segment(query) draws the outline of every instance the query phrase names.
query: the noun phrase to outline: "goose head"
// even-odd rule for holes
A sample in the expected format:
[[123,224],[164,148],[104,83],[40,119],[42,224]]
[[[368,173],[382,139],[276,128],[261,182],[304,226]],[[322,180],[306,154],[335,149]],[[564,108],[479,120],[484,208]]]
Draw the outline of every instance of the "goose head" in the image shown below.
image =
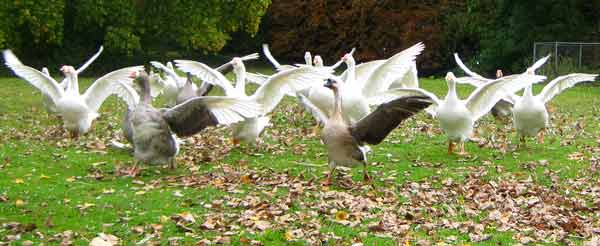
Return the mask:
[[503,73],[502,70],[498,69],[496,72],[496,78],[500,78],[503,77]]
[[74,67],[73,66],[63,65],[60,69],[61,73],[62,71],[65,76],[73,75],[77,75],[75,74],[77,73]]
[[314,58],[314,66],[317,67],[322,67],[324,66],[323,61],[321,57],[322,56],[316,55]]
[[233,66],[234,72],[240,72],[245,71],[245,66],[244,66],[242,58],[236,57],[235,57],[231,60],[230,64]]
[[455,91],[456,77],[453,72],[448,72],[445,78],[449,91],[450,92],[454,93]]
[[312,64],[312,56],[310,52],[308,51],[306,51],[304,57],[306,64],[307,65],[311,66]]
[[328,78],[323,86],[330,89],[334,91],[336,91],[340,88],[341,84],[339,80],[335,78]]
[[144,89],[148,84],[149,78],[149,76],[147,72],[143,70],[138,70],[140,71],[134,71],[130,73],[129,78],[133,79],[134,84],[140,88]]
[[343,56],[342,57],[341,59],[348,67],[351,66],[355,65],[355,61],[352,54],[353,52],[349,53],[348,53]]

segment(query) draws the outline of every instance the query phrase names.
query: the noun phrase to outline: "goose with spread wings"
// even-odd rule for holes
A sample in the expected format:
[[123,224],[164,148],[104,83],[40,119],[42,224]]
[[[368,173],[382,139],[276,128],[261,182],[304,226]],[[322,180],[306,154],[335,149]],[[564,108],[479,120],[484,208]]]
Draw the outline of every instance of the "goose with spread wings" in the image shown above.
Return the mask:
[[[58,113],[56,106],[54,102],[50,96],[42,91],[43,105],[47,112],[53,114]],[[81,73],[99,57],[103,50],[103,46],[100,46],[99,50],[90,58],[82,65],[76,70],[77,74]],[[14,55],[5,56],[6,63],[19,64],[23,65],[20,60]],[[67,87],[67,78],[64,78],[59,84],[60,88],[66,91]],[[45,75],[51,76],[47,68],[43,66],[42,71]]]
[[23,64],[11,61],[18,60],[14,54],[9,50],[5,50],[3,54],[6,60],[6,64],[17,76],[22,78],[38,89],[43,93],[49,95],[63,121],[64,127],[76,137],[80,134],[88,132],[94,119],[100,115],[97,112],[107,97],[114,94],[118,96],[121,88],[116,82],[121,81],[130,81],[129,73],[133,71],[139,70],[142,66],[136,66],[124,68],[111,72],[94,81],[84,94],[80,94],[78,84],[77,71],[71,66],[63,66],[61,70],[67,78],[67,88],[63,90],[59,83],[45,73]]
[[256,143],[265,127],[269,124],[269,117],[266,115],[271,112],[278,104],[285,94],[306,88],[315,82],[322,81],[334,71],[328,69],[309,67],[302,67],[283,70],[271,76],[251,95],[246,95],[245,89],[246,75],[246,71],[243,62],[240,58],[233,58],[231,62],[235,76],[235,88],[232,84],[224,75],[204,64],[199,62],[186,60],[176,60],[176,66],[181,70],[192,74],[198,77],[204,81],[207,81],[223,88],[226,95],[238,98],[244,98],[261,104],[263,111],[258,117],[250,117],[232,126],[234,144],[238,144],[239,142]]
[[[475,87],[479,87],[494,80],[492,79],[486,78],[476,73],[471,70],[464,64],[460,58],[457,53],[454,53],[454,59],[457,64],[464,72],[468,76],[457,78],[456,82],[462,84],[467,84],[471,85]],[[499,101],[493,106],[491,111],[492,115],[496,118],[500,118],[507,117],[512,114],[513,106],[513,102],[512,95],[508,95]],[[526,70],[529,71],[534,72],[546,63],[550,57],[550,55],[542,58],[537,61],[531,66]],[[496,76],[496,80],[503,76],[502,71],[497,69]]]
[[[347,69],[341,76],[343,82],[339,84],[339,92],[342,98],[342,114],[346,122],[353,123],[365,117],[370,111],[370,98],[376,96],[389,89],[393,82],[402,77],[410,70],[417,56],[423,51],[424,47],[423,43],[418,43],[396,54],[388,59],[377,62],[371,63],[365,67],[358,68],[351,52],[344,55],[341,60],[346,64]],[[317,88],[302,99],[304,104],[310,103],[321,111],[328,115],[333,112],[333,107],[334,97],[333,93],[325,88]],[[360,81],[357,79],[357,75],[361,75]],[[369,75],[363,76],[364,71]]]
[[130,174],[135,175],[138,161],[149,164],[163,164],[168,163],[171,167],[175,167],[175,157],[179,149],[177,142],[173,133],[181,137],[189,136],[201,131],[207,127],[223,124],[228,125],[260,114],[262,109],[259,103],[243,98],[223,96],[214,96],[194,97],[169,109],[156,109],[151,104],[151,95],[148,76],[144,70],[132,72],[130,77],[134,78],[135,85],[139,86],[142,94],[141,99],[135,90],[128,84],[120,83],[126,90],[129,112],[125,123],[131,131],[130,136],[134,150],[135,162]]
[[[528,85],[525,89],[522,97],[515,95],[510,96],[511,101],[514,105],[513,112],[513,123],[517,133],[520,137],[520,144],[524,144],[527,136],[538,136],[538,143],[544,143],[544,130],[549,123],[549,117],[545,104],[550,102],[553,98],[569,88],[574,86],[579,83],[587,81],[595,81],[597,74],[592,74],[574,73],[569,75],[560,76],[549,82],[538,95],[533,95],[532,90],[532,86]],[[534,71],[529,71],[532,75]]]
[[439,120],[440,126],[448,138],[448,155],[453,153],[454,144],[459,144],[461,155],[466,154],[464,147],[464,142],[473,132],[474,123],[484,115],[488,113],[495,104],[510,93],[514,93],[530,84],[541,82],[546,77],[526,74],[513,75],[504,77],[487,83],[475,89],[466,100],[459,99],[456,90],[456,78],[452,72],[448,72],[446,78],[448,86],[448,92],[444,100],[440,100],[437,96],[425,90],[417,88],[398,88],[387,91],[374,100],[385,100],[390,97],[407,96],[425,96],[433,100],[435,108],[433,111],[435,117]]
[[324,86],[332,90],[335,97],[333,109],[332,113],[328,115],[321,111],[313,105],[309,104],[325,124],[321,134],[322,139],[327,148],[330,171],[327,178],[326,183],[331,184],[333,178],[333,174],[337,165],[352,167],[358,165],[364,165],[363,175],[365,180],[371,179],[368,174],[366,153],[368,148],[365,144],[379,144],[394,129],[403,121],[429,106],[432,102],[429,98],[422,96],[413,96],[391,99],[384,103],[380,104],[377,108],[355,123],[348,123],[343,117],[342,96],[339,90],[342,83],[338,78],[329,78]]
[[[212,84],[208,83],[202,83],[199,89],[195,83],[189,83],[186,77],[179,76],[176,72],[171,62],[169,62],[165,65],[156,61],[150,61],[151,65],[158,69],[163,71],[167,74],[166,78],[162,82],[162,90],[169,106],[181,103],[194,96],[204,96],[208,94],[212,88]],[[232,68],[232,64],[228,62],[216,68],[216,70],[224,74],[228,73]],[[239,58],[245,61],[246,60],[254,60],[260,58],[256,52]]]

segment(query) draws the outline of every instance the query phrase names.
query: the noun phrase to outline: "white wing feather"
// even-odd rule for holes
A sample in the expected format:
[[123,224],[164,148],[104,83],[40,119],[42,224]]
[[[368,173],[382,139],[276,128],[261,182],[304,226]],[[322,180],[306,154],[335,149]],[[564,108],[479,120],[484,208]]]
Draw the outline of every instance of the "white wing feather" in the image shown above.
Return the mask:
[[302,105],[309,111],[310,111],[314,118],[315,117],[320,122],[326,122],[328,119],[327,115],[323,112],[317,107],[305,96],[301,94],[298,94],[298,96]]
[[237,91],[232,85],[232,83],[222,74],[216,70],[203,63],[195,61],[187,60],[175,60],[176,65],[181,71],[188,72],[206,82],[215,85],[219,86],[224,89],[227,95],[231,95]]
[[416,66],[416,62],[413,62],[413,63],[408,71],[401,77],[397,79],[392,83],[390,87],[393,88],[418,88],[419,86],[418,73]]
[[39,90],[44,94],[49,95],[54,102],[55,102],[64,95],[64,91],[57,82],[57,81],[48,75],[40,71],[28,66],[22,64],[16,56],[9,50],[4,50],[3,54],[6,64],[15,74],[28,82]]
[[134,88],[125,83],[121,81],[116,81],[117,85],[114,90],[115,94],[124,101],[127,105],[129,110],[134,110],[135,108],[138,104],[140,99],[139,95],[135,90]]
[[487,82],[492,81],[492,79],[488,79],[470,70],[462,61],[459,57],[457,53],[454,53],[454,57],[455,61],[457,64],[468,76],[476,78],[482,81],[486,81]]
[[519,90],[533,83],[537,83],[542,81],[547,77],[542,76],[523,74],[518,75],[513,75],[500,78],[487,83],[481,87],[477,87],[465,101],[466,106],[472,114],[474,122],[478,119],[489,112],[496,103],[507,95],[513,94]]
[[285,94],[294,93],[298,91],[309,87],[318,81],[322,81],[330,76],[333,70],[324,68],[304,67],[282,71],[272,76],[260,87],[256,91],[251,97],[254,100],[263,106],[263,113],[266,114],[273,110],[283,97]]
[[282,66],[281,65],[272,55],[269,49],[269,48],[268,44],[262,44],[263,53],[264,53],[266,58],[272,63],[275,68],[280,69],[278,68]]
[[120,69],[109,73],[96,80],[88,89],[86,89],[85,93],[82,95],[88,107],[95,112],[98,110],[107,97],[111,95],[116,93],[122,87],[116,82],[125,82],[130,84],[132,80],[129,76],[133,72],[142,70],[144,66],[133,66]]
[[203,97],[195,97],[168,110],[170,111],[174,111],[178,114],[181,114],[177,117],[185,118],[190,114],[195,112],[192,107],[186,104],[198,102],[199,101],[206,106],[217,120],[219,124],[227,125],[241,121],[242,121],[246,118],[252,118],[258,116],[262,113],[262,108],[260,104],[246,98],[242,98],[221,96],[205,96]]
[[557,95],[567,89],[572,87],[581,82],[588,81],[594,81],[598,75],[596,74],[592,74],[575,73],[571,74],[565,75],[556,78],[547,84],[542,91],[537,96],[542,102],[546,103],[553,99]]
[[79,74],[82,72],[90,65],[99,57],[103,50],[103,46],[100,46],[99,50],[90,58],[82,65],[76,70],[77,74]]
[[262,85],[263,84],[268,80],[269,76],[263,74],[257,73],[246,72],[246,79],[250,82],[254,83],[258,85]]
[[364,83],[362,87],[362,92],[367,98],[375,95],[388,89],[392,82],[399,76],[404,74],[409,69],[411,64],[415,61],[417,55],[421,53],[425,47],[421,42],[393,56],[387,60],[380,66],[375,69],[368,79],[362,81],[356,80],[360,83]]
[[433,104],[438,105],[441,103],[440,99],[434,94],[430,92],[420,88],[395,88],[386,91],[376,96],[372,97],[368,99],[370,105],[377,105],[388,102],[401,97],[414,96],[422,96],[430,98],[433,102]]
[[[159,69],[165,72],[170,78],[171,76],[171,80],[167,79],[163,81],[166,83],[175,83],[170,85],[170,86],[178,88],[180,83],[176,80],[178,80],[182,78],[172,69],[166,66],[159,62],[155,61],[151,61],[150,64],[158,69]],[[181,83],[184,84],[185,82]]]

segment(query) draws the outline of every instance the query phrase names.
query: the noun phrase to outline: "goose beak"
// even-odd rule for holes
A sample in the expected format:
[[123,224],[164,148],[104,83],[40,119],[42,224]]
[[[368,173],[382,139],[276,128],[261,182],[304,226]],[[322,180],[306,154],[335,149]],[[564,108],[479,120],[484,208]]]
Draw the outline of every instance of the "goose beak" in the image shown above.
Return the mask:
[[138,73],[137,71],[134,71],[130,73],[128,77],[134,79],[137,77]]
[[332,89],[333,87],[333,83],[334,83],[332,79],[327,79],[325,84],[323,85],[324,87]]

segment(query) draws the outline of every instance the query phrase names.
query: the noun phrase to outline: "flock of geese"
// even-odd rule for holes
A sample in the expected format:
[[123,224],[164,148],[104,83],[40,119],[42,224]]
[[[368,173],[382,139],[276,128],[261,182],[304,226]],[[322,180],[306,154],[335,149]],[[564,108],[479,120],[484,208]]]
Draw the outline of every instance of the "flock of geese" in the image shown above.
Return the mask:
[[[448,153],[452,155],[457,144],[460,149],[459,154],[465,154],[464,143],[473,133],[474,124],[490,111],[497,117],[512,115],[514,126],[523,144],[527,136],[539,136],[538,141],[543,142],[543,131],[550,121],[545,104],[566,89],[584,81],[594,81],[597,75],[576,73],[558,77],[547,84],[539,95],[532,95],[532,84],[544,81],[546,76],[535,75],[535,71],[548,60],[549,56],[540,59],[522,73],[503,77],[500,70],[495,79],[488,79],[468,69],[455,53],[455,60],[467,76],[457,78],[451,71],[446,74],[448,93],[443,99],[419,87],[416,58],[424,49],[424,45],[419,43],[388,58],[357,64],[353,57],[354,49],[330,66],[325,66],[321,57],[305,52],[305,64],[282,65],[272,56],[267,45],[263,45],[263,53],[277,70],[273,75],[246,72],[244,61],[259,59],[258,53],[237,57],[215,69],[201,62],[189,60],[177,60],[164,64],[154,61],[149,62],[156,71],[146,72],[143,66],[135,66],[118,69],[95,80],[82,95],[79,90],[78,77],[102,52],[102,48],[80,67],[62,66],[59,70],[66,76],[60,83],[51,76],[47,68],[39,70],[23,64],[10,50],[3,51],[6,66],[17,75],[41,91],[44,105],[48,112],[61,118],[65,129],[75,138],[89,131],[101,105],[112,94],[126,102],[127,108],[122,125],[124,135],[133,147],[134,164],[128,172],[133,176],[139,172],[138,163],[175,165],[175,157],[180,149],[177,137],[191,136],[210,126],[225,125],[231,127],[233,143],[260,144],[260,135],[270,124],[269,115],[284,97],[295,97],[316,120],[315,132],[322,126],[321,138],[328,151],[329,174],[325,182],[331,184],[336,166],[364,166],[364,180],[369,180],[366,155],[371,149],[367,146],[378,144],[401,123],[420,111],[425,111],[438,121],[448,140]],[[465,99],[460,99],[456,92],[456,83],[473,85],[476,89]],[[153,98],[163,96],[167,105],[163,108],[155,108],[152,104]],[[246,82],[258,84],[258,88],[250,96],[246,92]],[[214,85],[225,91],[223,96],[208,96]],[[333,71],[343,63],[347,69],[338,76]],[[224,75],[233,69],[236,81],[231,81]],[[203,81],[199,86],[194,83],[193,76]],[[515,94],[524,89],[522,96]],[[177,70],[187,75],[181,77]]]

